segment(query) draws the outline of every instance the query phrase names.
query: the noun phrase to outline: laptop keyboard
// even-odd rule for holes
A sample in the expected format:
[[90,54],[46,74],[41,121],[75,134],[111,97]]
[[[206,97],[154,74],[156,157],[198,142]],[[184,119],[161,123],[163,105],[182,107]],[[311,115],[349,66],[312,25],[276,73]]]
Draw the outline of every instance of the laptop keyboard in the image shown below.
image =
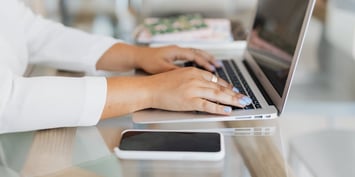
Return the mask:
[[[247,109],[245,110],[254,109],[260,109],[261,107],[260,103],[259,103],[242,74],[240,70],[236,64],[233,60],[222,60],[223,66],[224,67],[218,68],[217,67],[215,74],[226,81],[230,83],[236,88],[243,94],[248,96],[253,100],[252,104],[249,105],[243,108],[235,107],[233,107],[233,110],[238,109]],[[204,69],[193,62],[188,62],[184,64],[186,67],[191,66],[193,66],[201,69]]]

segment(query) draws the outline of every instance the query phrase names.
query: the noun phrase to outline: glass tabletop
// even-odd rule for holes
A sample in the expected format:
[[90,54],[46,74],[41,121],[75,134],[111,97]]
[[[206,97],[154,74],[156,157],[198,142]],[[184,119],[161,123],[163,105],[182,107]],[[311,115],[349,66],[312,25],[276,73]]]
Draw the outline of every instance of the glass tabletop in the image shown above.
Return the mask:
[[[6,134],[0,136],[1,163],[0,172],[9,176],[65,176],[69,175],[80,176],[128,176],[132,177],[137,176],[239,176],[243,177],[250,176],[278,176],[282,177],[287,176],[286,163],[282,147],[280,129],[276,120],[264,121],[213,122],[209,123],[152,124],[148,125],[139,125],[133,124],[129,116],[101,122],[98,126],[92,127],[68,128],[63,128],[22,133]],[[113,153],[113,148],[117,146],[120,139],[120,134],[123,130],[132,128],[147,129],[151,129],[198,130],[219,130],[225,135],[226,154],[224,159],[219,161],[186,161],[180,160],[176,161],[146,160],[123,160],[116,157]]]

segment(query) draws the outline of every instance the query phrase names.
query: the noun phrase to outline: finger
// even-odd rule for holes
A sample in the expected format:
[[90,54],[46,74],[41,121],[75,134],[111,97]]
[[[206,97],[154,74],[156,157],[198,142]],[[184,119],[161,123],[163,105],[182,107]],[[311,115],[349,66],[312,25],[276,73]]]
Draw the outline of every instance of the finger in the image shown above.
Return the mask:
[[236,93],[240,93],[239,92],[236,88],[232,87],[229,85],[224,85],[216,83],[215,83],[208,81],[201,81],[199,85],[196,86],[202,87],[211,88],[211,89],[220,90],[232,96],[234,96]]
[[200,55],[208,61],[208,62],[216,67],[220,67],[222,66],[220,62],[216,60],[216,58],[211,54],[203,50],[197,49],[193,50],[198,54]]
[[191,50],[193,51],[194,57],[194,61],[200,66],[201,66],[211,72],[213,72],[217,69],[216,68],[213,64],[212,62],[211,64],[209,57],[206,57],[201,54],[201,52],[197,52],[200,50],[192,49]]
[[217,79],[217,84],[221,85],[222,86],[227,87],[232,89],[234,87],[226,81],[221,78],[217,76],[216,75]]
[[172,63],[166,62],[162,62],[161,67],[163,71],[168,71],[180,68],[179,66]]
[[209,59],[204,57],[200,54],[197,53],[199,52],[194,52],[198,49],[188,48],[177,48],[178,56],[177,54],[176,59],[184,60],[189,61],[193,61],[195,62],[207,70],[212,72],[215,70],[215,66],[214,66],[208,61]]
[[248,97],[242,94],[238,93],[230,94],[226,92],[226,90],[221,89],[201,88],[200,88],[198,92],[195,93],[198,97],[206,99],[211,101],[220,103],[222,104],[235,106],[240,107],[244,107],[250,104],[251,103],[251,99]]
[[179,68],[179,66],[172,64],[168,62],[164,62],[162,61],[157,63],[154,65],[158,65],[160,67],[156,67],[148,68],[148,70],[145,69],[146,72],[151,74],[155,74],[169,71]]
[[211,113],[213,114],[230,115],[232,111],[232,108],[229,106],[220,105],[209,101],[204,99],[196,98],[197,99],[193,100],[194,109],[198,111]]
[[[217,77],[217,81],[216,83],[222,86],[230,88],[233,88],[233,86],[226,81],[221,78],[217,76],[215,77]],[[208,71],[203,71],[203,75],[202,75],[205,80],[213,83],[212,79],[213,77],[213,73],[207,72]]]

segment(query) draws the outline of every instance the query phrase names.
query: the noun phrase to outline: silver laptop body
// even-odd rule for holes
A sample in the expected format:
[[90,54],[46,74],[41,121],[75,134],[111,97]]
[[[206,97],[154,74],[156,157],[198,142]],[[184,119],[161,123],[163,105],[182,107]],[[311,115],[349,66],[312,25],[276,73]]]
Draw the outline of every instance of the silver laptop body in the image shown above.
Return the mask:
[[[132,116],[134,123],[162,123],[185,122],[216,121],[244,120],[257,119],[270,119],[277,118],[282,112],[285,106],[293,76],[298,62],[306,31],[314,8],[315,0],[259,0],[254,21],[254,25],[247,41],[247,48],[242,56],[232,56],[221,58],[227,64],[236,65],[239,69],[241,74],[245,79],[255,97],[258,102],[258,109],[254,104],[253,109],[239,109],[233,110],[231,115],[227,116],[216,115],[198,112],[180,112],[166,111],[155,109],[149,109],[136,112]],[[230,75],[225,79],[230,82]],[[237,72],[235,68],[233,66],[233,72]],[[248,96],[252,96],[247,93]]]

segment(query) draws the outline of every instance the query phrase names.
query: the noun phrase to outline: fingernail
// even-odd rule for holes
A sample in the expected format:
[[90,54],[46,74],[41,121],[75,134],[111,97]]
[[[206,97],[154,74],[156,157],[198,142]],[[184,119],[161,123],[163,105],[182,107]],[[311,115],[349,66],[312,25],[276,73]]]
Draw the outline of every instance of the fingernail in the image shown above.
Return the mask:
[[215,71],[217,69],[213,66],[210,66],[211,71]]
[[243,98],[239,100],[239,104],[243,105],[247,105],[247,103]]
[[225,106],[224,108],[224,112],[230,113],[232,110],[232,108],[228,106]]
[[245,95],[242,99],[248,104],[251,104],[252,103],[252,99],[246,96]]
[[222,61],[217,61],[217,65],[220,67],[224,66],[223,65]]
[[237,93],[241,92],[238,90],[240,89],[238,89],[234,87],[233,88],[232,90]]

